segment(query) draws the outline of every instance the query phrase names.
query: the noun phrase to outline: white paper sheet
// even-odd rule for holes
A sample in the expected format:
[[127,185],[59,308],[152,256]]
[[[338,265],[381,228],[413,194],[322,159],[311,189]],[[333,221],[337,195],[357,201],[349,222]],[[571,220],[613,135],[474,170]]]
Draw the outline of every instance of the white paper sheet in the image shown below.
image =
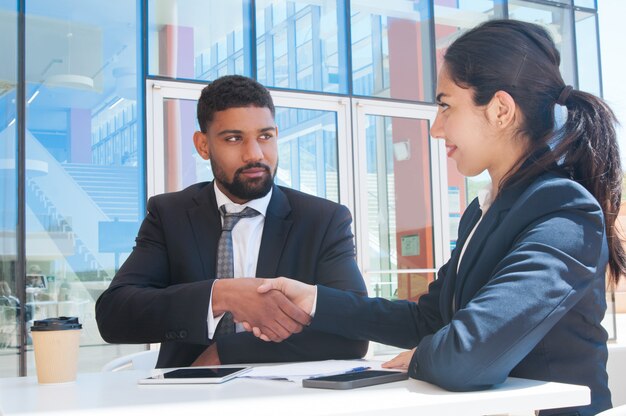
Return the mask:
[[272,365],[255,367],[250,371],[241,376],[243,378],[248,378],[272,380],[282,380],[298,382],[306,378],[340,374],[352,371],[361,371],[365,369],[372,369],[377,370],[381,368],[382,361],[360,360],[328,360],[324,361],[302,362],[288,364]]

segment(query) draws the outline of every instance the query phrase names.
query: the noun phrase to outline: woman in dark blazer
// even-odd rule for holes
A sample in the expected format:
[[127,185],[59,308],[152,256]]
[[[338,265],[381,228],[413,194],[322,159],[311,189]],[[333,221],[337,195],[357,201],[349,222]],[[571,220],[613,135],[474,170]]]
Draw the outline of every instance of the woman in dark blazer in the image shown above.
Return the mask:
[[[490,21],[462,35],[447,50],[437,85],[438,115],[430,130],[433,137],[445,140],[448,153],[461,173],[470,177],[487,170],[493,182],[486,195],[471,202],[460,222],[458,245],[426,293],[417,303],[365,298],[321,286],[315,287],[285,279],[269,280],[259,290],[280,289],[308,312],[316,305],[311,328],[358,339],[368,339],[413,350],[401,354],[385,366],[408,369],[410,376],[457,391],[486,389],[512,376],[585,385],[591,388],[591,404],[583,407],[541,411],[541,415],[592,415],[611,407],[606,371],[607,335],[601,324],[605,311],[605,272],[614,284],[626,268],[624,251],[616,235],[615,222],[621,199],[621,168],[612,111],[598,98],[565,85],[559,71],[560,56],[547,31],[537,25],[510,20]],[[555,127],[555,110],[565,106],[568,118],[561,127]]]

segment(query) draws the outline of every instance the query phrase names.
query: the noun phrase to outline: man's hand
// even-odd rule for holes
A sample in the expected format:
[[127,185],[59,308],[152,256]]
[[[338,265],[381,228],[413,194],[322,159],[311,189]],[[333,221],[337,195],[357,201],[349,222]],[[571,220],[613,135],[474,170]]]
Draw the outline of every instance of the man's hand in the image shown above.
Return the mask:
[[[294,280],[283,277],[272,279],[264,279],[263,284],[258,287],[257,292],[265,294],[270,294],[274,292],[281,292],[303,311],[310,315],[314,305],[316,290],[315,286],[310,285]],[[252,332],[257,337],[265,341],[272,341],[271,336],[261,328],[248,321],[243,321],[242,324],[247,331]]]
[[258,293],[257,288],[263,284],[265,279],[240,278],[238,279],[218,279],[213,286],[213,314],[217,316],[227,311],[231,312],[236,322],[245,322],[252,327],[258,328],[265,336],[267,340],[279,342],[287,338],[292,334],[301,332],[303,326],[308,325],[311,319],[309,314],[303,311],[278,290],[274,290],[267,293]]
[[198,357],[190,366],[212,366],[221,365],[219,356],[216,345],[217,344],[213,343],[202,352]]
[[401,353],[395,357],[391,360],[380,365],[384,368],[389,368],[407,370],[410,364],[412,358],[415,353],[416,347],[411,350],[407,351]]

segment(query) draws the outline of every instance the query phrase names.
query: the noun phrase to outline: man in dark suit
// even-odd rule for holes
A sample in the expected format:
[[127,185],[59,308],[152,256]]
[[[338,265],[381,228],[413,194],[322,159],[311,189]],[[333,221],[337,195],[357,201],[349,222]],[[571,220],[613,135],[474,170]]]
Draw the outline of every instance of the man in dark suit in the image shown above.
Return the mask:
[[[280,293],[259,294],[256,290],[262,280],[245,278],[286,276],[311,284],[320,284],[365,295],[365,287],[354,258],[354,247],[350,213],[344,206],[274,184],[278,155],[274,105],[268,91],[254,80],[240,76],[226,76],[215,81],[204,89],[198,103],[198,119],[201,131],[194,133],[194,143],[200,157],[210,161],[215,181],[191,186],[181,191],[155,196],[148,201],[148,213],[139,231],[134,249],[96,305],[96,318],[102,337],[109,343],[162,343],[157,367],[310,360],[363,357],[368,343],[313,331],[305,327],[310,318]],[[233,258],[231,276],[218,275],[225,262],[222,229],[228,216],[240,216],[232,229],[229,256]],[[269,338],[280,343],[266,343],[232,325],[232,320],[262,327]]]

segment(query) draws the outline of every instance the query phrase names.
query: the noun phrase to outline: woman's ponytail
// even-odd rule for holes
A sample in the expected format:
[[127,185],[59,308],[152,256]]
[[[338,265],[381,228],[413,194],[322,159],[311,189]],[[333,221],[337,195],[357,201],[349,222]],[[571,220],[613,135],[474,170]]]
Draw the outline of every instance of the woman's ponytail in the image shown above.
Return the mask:
[[[581,184],[598,200],[604,213],[609,252],[609,281],[616,284],[622,274],[626,274],[626,254],[620,240],[616,222],[620,207],[623,175],[615,126],[617,122],[614,113],[603,100],[591,94],[571,89],[572,87],[566,86],[556,102],[567,107],[567,121],[556,134],[558,141],[552,152],[554,160],[559,161],[559,165],[575,180]],[[563,99],[563,92],[568,95]]]

